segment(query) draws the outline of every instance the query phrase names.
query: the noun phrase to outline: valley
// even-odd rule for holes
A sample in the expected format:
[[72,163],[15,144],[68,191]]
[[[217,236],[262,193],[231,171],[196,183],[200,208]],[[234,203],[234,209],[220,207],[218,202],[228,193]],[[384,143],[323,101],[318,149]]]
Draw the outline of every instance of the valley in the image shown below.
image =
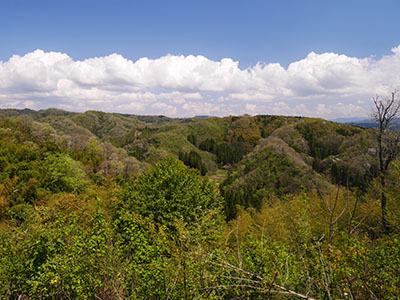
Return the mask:
[[[400,162],[395,159],[385,174],[380,174],[377,153],[376,130],[314,118],[278,116],[271,115],[181,118],[106,113],[99,111],[76,113],[53,109],[39,111],[2,109],[0,115],[0,292],[2,298],[62,299],[79,297],[91,299],[141,298],[232,299],[243,297],[254,299],[368,299],[397,299],[399,282],[400,219],[399,190]],[[390,232],[381,228],[380,193],[385,193]]]

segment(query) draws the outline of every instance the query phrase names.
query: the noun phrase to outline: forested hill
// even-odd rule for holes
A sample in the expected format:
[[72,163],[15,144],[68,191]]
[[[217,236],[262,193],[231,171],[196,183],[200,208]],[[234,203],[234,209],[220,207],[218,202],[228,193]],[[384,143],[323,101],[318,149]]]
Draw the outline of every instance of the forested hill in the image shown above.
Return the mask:
[[219,183],[227,203],[226,211],[229,218],[233,217],[236,204],[260,208],[263,199],[271,195],[280,195],[297,192],[303,187],[310,189],[315,188],[325,192],[334,184],[338,183],[351,188],[365,189],[369,182],[377,173],[375,149],[375,140],[371,131],[348,125],[330,122],[321,119],[275,116],[251,116],[216,118],[197,118],[173,119],[162,116],[144,116],[113,114],[95,111],[90,111],[83,113],[74,113],[53,109],[37,111],[26,110],[0,110],[3,132],[8,127],[14,127],[25,136],[20,145],[36,145],[30,150],[49,151],[66,154],[69,159],[80,164],[90,180],[104,180],[113,176],[125,178],[140,173],[163,158],[171,155],[181,160],[187,165],[198,170]]
[[[97,111],[75,113],[54,109],[40,111],[3,109],[0,113],[0,292],[1,299],[30,298],[99,298],[104,299],[127,298],[205,298],[228,299],[243,296],[260,299],[267,295],[282,299],[299,295],[310,298],[343,299],[369,298],[371,293],[387,299],[397,299],[399,282],[398,255],[391,255],[400,249],[397,233],[399,221],[398,186],[399,164],[395,161],[385,178],[384,186],[380,185],[375,130],[313,118],[262,115],[250,116],[175,118],[106,113]],[[392,227],[393,238],[383,235],[379,222],[379,204],[376,200],[381,193],[385,193],[388,205],[388,219]],[[393,264],[380,265],[379,260],[388,258]],[[379,254],[369,252],[378,247]]]

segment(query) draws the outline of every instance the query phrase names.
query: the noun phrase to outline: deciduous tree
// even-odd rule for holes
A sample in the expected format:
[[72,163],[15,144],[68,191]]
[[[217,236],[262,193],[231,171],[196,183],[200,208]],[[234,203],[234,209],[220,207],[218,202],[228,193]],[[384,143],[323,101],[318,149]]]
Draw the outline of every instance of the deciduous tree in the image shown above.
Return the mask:
[[386,233],[389,229],[389,225],[386,216],[386,196],[384,191],[385,181],[385,174],[388,169],[390,164],[400,153],[400,137],[399,133],[392,130],[394,121],[398,119],[400,115],[400,102],[396,95],[397,91],[393,91],[390,98],[384,99],[378,96],[373,97],[373,101],[375,105],[373,113],[373,117],[378,125],[379,127],[377,135],[378,151],[377,150],[382,189],[381,194],[381,202],[382,224],[383,229]]

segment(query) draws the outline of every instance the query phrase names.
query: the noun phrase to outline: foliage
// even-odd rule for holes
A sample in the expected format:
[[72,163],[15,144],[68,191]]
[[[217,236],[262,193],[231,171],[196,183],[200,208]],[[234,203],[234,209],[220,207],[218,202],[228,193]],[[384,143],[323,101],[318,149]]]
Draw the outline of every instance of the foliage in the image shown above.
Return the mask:
[[87,184],[85,179],[86,175],[82,168],[82,166],[67,155],[65,154],[48,154],[43,161],[46,174],[45,177],[45,181],[46,187],[55,192],[63,192],[78,193],[82,192]]
[[243,157],[244,153],[240,144],[233,144],[235,143],[230,144],[223,142],[218,144],[212,139],[208,138],[203,141],[199,144],[199,149],[210,152],[217,155],[217,163],[223,165],[236,163],[240,161]]
[[229,220],[235,217],[237,211],[236,206],[239,205],[245,207],[253,207],[260,210],[263,201],[272,195],[277,195],[281,196],[287,193],[293,193],[299,190],[302,185],[307,185],[306,176],[303,180],[303,182],[294,180],[302,173],[301,169],[296,167],[288,160],[277,155],[270,148],[266,148],[254,159],[247,158],[243,163],[243,168],[237,172],[229,174],[228,178],[220,185],[220,189],[225,201],[225,210],[227,219]]
[[193,134],[189,134],[187,138],[189,142],[195,146],[197,146],[198,142],[197,140],[197,136]]
[[206,179],[200,179],[199,174],[195,170],[186,168],[182,163],[175,159],[170,157],[163,160],[154,167],[137,178],[125,188],[122,196],[124,208],[150,218],[158,224],[172,226],[175,219],[182,220],[188,223],[194,222],[205,210],[216,209],[221,206],[221,200],[216,193],[216,186]]
[[[196,119],[171,119],[164,117],[119,115],[94,112],[75,114],[54,110],[40,112],[7,110],[2,112],[0,120],[0,299],[305,299],[399,299],[400,229],[399,188],[400,166],[398,161],[393,161],[384,176],[384,184],[376,177],[378,164],[374,155],[374,143],[368,130],[316,119],[270,116],[254,116]],[[386,196],[388,232],[382,231],[379,198],[383,192]],[[216,183],[185,164],[195,168],[206,164],[210,178],[219,178]],[[128,154],[136,155],[140,162]]]
[[198,153],[194,151],[191,151],[188,153],[179,152],[179,158],[185,165],[199,170],[203,176],[207,173],[207,168],[202,162],[201,157]]

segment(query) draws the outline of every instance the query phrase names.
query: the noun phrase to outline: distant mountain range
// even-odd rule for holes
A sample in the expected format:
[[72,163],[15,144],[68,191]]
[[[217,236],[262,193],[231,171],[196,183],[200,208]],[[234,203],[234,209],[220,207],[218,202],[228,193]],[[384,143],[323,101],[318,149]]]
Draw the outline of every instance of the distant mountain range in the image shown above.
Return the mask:
[[[354,117],[356,118],[340,118],[332,120],[331,121],[339,123],[343,123],[361,127],[366,128],[378,128],[379,126],[376,122],[375,120],[366,118],[358,118]],[[395,131],[400,131],[400,120],[393,120],[391,129]]]
[[367,117],[348,117],[346,118],[338,118],[330,120],[331,121],[339,123],[352,123],[356,122],[373,121]]

